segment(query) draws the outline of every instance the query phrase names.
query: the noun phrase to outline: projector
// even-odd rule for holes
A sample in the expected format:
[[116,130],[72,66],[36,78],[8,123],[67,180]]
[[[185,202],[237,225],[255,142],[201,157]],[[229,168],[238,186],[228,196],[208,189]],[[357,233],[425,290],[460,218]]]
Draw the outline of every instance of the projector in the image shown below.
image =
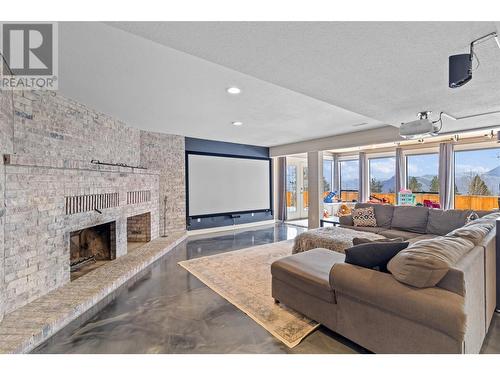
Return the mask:
[[429,119],[431,112],[427,111],[428,112],[421,112],[417,114],[418,119],[407,123],[402,123],[400,127],[400,136],[406,139],[420,138],[424,136],[436,136],[441,128]]

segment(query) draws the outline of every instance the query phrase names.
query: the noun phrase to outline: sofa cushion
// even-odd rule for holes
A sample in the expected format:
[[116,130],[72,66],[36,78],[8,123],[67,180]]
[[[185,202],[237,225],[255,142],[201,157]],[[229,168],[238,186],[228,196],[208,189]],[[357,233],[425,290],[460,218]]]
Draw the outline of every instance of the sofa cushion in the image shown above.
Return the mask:
[[357,203],[355,208],[360,208],[373,207],[377,224],[378,227],[389,228],[391,227],[391,223],[393,215],[394,206],[386,204],[379,204],[361,203]]
[[499,218],[500,218],[500,211],[495,211],[491,212],[491,210],[489,213],[483,216],[481,216],[481,219],[484,219],[495,220]]
[[470,222],[465,225],[466,226],[476,225],[480,224],[489,223],[495,225],[497,219],[500,218],[500,213],[499,211],[493,212],[490,211],[488,214],[481,217],[480,218]]
[[359,231],[364,232],[376,233],[377,234],[385,230],[385,228],[373,227],[368,227],[353,226],[349,228],[352,229]]
[[352,211],[352,217],[355,228],[359,226],[366,227],[376,227],[377,225],[375,214],[373,207],[368,207],[364,208],[357,208]]
[[421,236],[421,234],[399,230],[394,229],[390,229],[388,230],[384,230],[378,233],[381,235],[386,237],[387,238],[402,238],[405,240],[407,240]]
[[388,265],[388,269],[398,281],[418,288],[433,287],[444,277],[450,268],[454,265],[475,246],[473,242],[463,237],[444,237],[440,236],[433,239],[419,241],[412,244],[406,249],[400,252],[392,258]]
[[431,234],[440,235],[445,235],[450,232],[465,225],[467,221],[467,217],[471,214],[471,210],[451,210],[429,209],[427,226],[426,228],[426,232]]
[[399,252],[408,246],[408,242],[371,242],[357,245],[345,250],[346,257],[345,258],[345,263],[347,263],[384,272],[387,272],[387,263]]
[[475,223],[471,223],[470,225],[464,226],[453,231],[447,234],[447,236],[454,237],[462,237],[468,239],[476,245],[480,244],[482,241],[495,226],[495,224],[491,222],[479,222]]
[[423,240],[431,239],[439,236],[432,234],[422,234],[424,235],[419,235],[415,237],[411,238],[407,240],[410,244],[410,245],[416,242]]
[[329,277],[330,271],[335,263],[344,262],[345,255],[340,253],[325,249],[320,248],[282,258],[272,263],[271,268],[271,273],[273,277],[302,291],[323,300],[331,303],[335,303],[335,298],[334,293],[329,284]]
[[475,210],[475,213],[481,218],[492,213],[492,211],[490,210]]
[[386,238],[374,240],[366,238],[358,237],[354,238],[353,239],[353,244],[354,246],[364,244],[376,242],[378,243],[381,242],[387,243],[396,242],[404,242],[404,239],[400,237],[399,238],[395,238],[389,239],[391,238]]
[[426,207],[402,206],[398,206],[394,208],[394,212],[391,224],[391,229],[398,229],[410,232],[420,233],[425,234],[426,232],[427,223],[429,211],[430,210]]
[[352,215],[346,215],[342,216],[339,216],[339,224],[345,226],[354,226],[354,221],[353,223]]

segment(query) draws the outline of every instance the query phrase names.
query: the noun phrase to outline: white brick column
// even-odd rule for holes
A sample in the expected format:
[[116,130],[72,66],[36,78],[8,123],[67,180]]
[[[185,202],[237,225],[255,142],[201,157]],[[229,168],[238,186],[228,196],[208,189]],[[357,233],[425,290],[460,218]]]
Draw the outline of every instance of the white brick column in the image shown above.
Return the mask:
[[3,318],[6,306],[5,268],[5,181],[5,170],[3,154],[13,153],[12,134],[13,136],[13,95],[12,91],[0,91],[0,322]]
[[3,155],[0,155],[0,322],[3,318],[5,306],[6,295],[4,282],[5,278],[4,273],[4,234],[5,212],[4,195],[5,177],[3,159]]
[[323,163],[323,153],[316,151],[314,152],[308,152],[308,194],[309,198],[308,211],[308,225],[309,229],[319,228],[322,205],[321,203],[322,189]]

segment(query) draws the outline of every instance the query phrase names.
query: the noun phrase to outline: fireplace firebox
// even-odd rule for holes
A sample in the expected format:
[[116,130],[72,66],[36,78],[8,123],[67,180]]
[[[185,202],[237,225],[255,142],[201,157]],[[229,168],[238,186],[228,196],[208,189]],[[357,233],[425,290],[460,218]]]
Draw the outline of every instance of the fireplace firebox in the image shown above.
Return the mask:
[[116,229],[115,222],[108,223],[82,229],[70,233],[70,268],[72,281],[111,260],[116,259]]

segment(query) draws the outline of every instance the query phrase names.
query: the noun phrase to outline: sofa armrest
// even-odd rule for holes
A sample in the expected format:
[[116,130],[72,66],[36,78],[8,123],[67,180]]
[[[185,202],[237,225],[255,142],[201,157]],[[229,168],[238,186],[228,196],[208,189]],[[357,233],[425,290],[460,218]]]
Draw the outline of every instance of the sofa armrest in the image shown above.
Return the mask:
[[443,332],[457,340],[462,341],[464,337],[466,318],[464,310],[464,298],[460,295],[441,288],[416,288],[400,283],[390,274],[381,272],[344,263],[334,264],[330,272],[330,284],[341,304],[342,295],[352,298],[407,319]]
[[339,216],[339,223],[340,225],[353,226],[354,224],[352,217],[352,215],[347,215],[343,216]]

